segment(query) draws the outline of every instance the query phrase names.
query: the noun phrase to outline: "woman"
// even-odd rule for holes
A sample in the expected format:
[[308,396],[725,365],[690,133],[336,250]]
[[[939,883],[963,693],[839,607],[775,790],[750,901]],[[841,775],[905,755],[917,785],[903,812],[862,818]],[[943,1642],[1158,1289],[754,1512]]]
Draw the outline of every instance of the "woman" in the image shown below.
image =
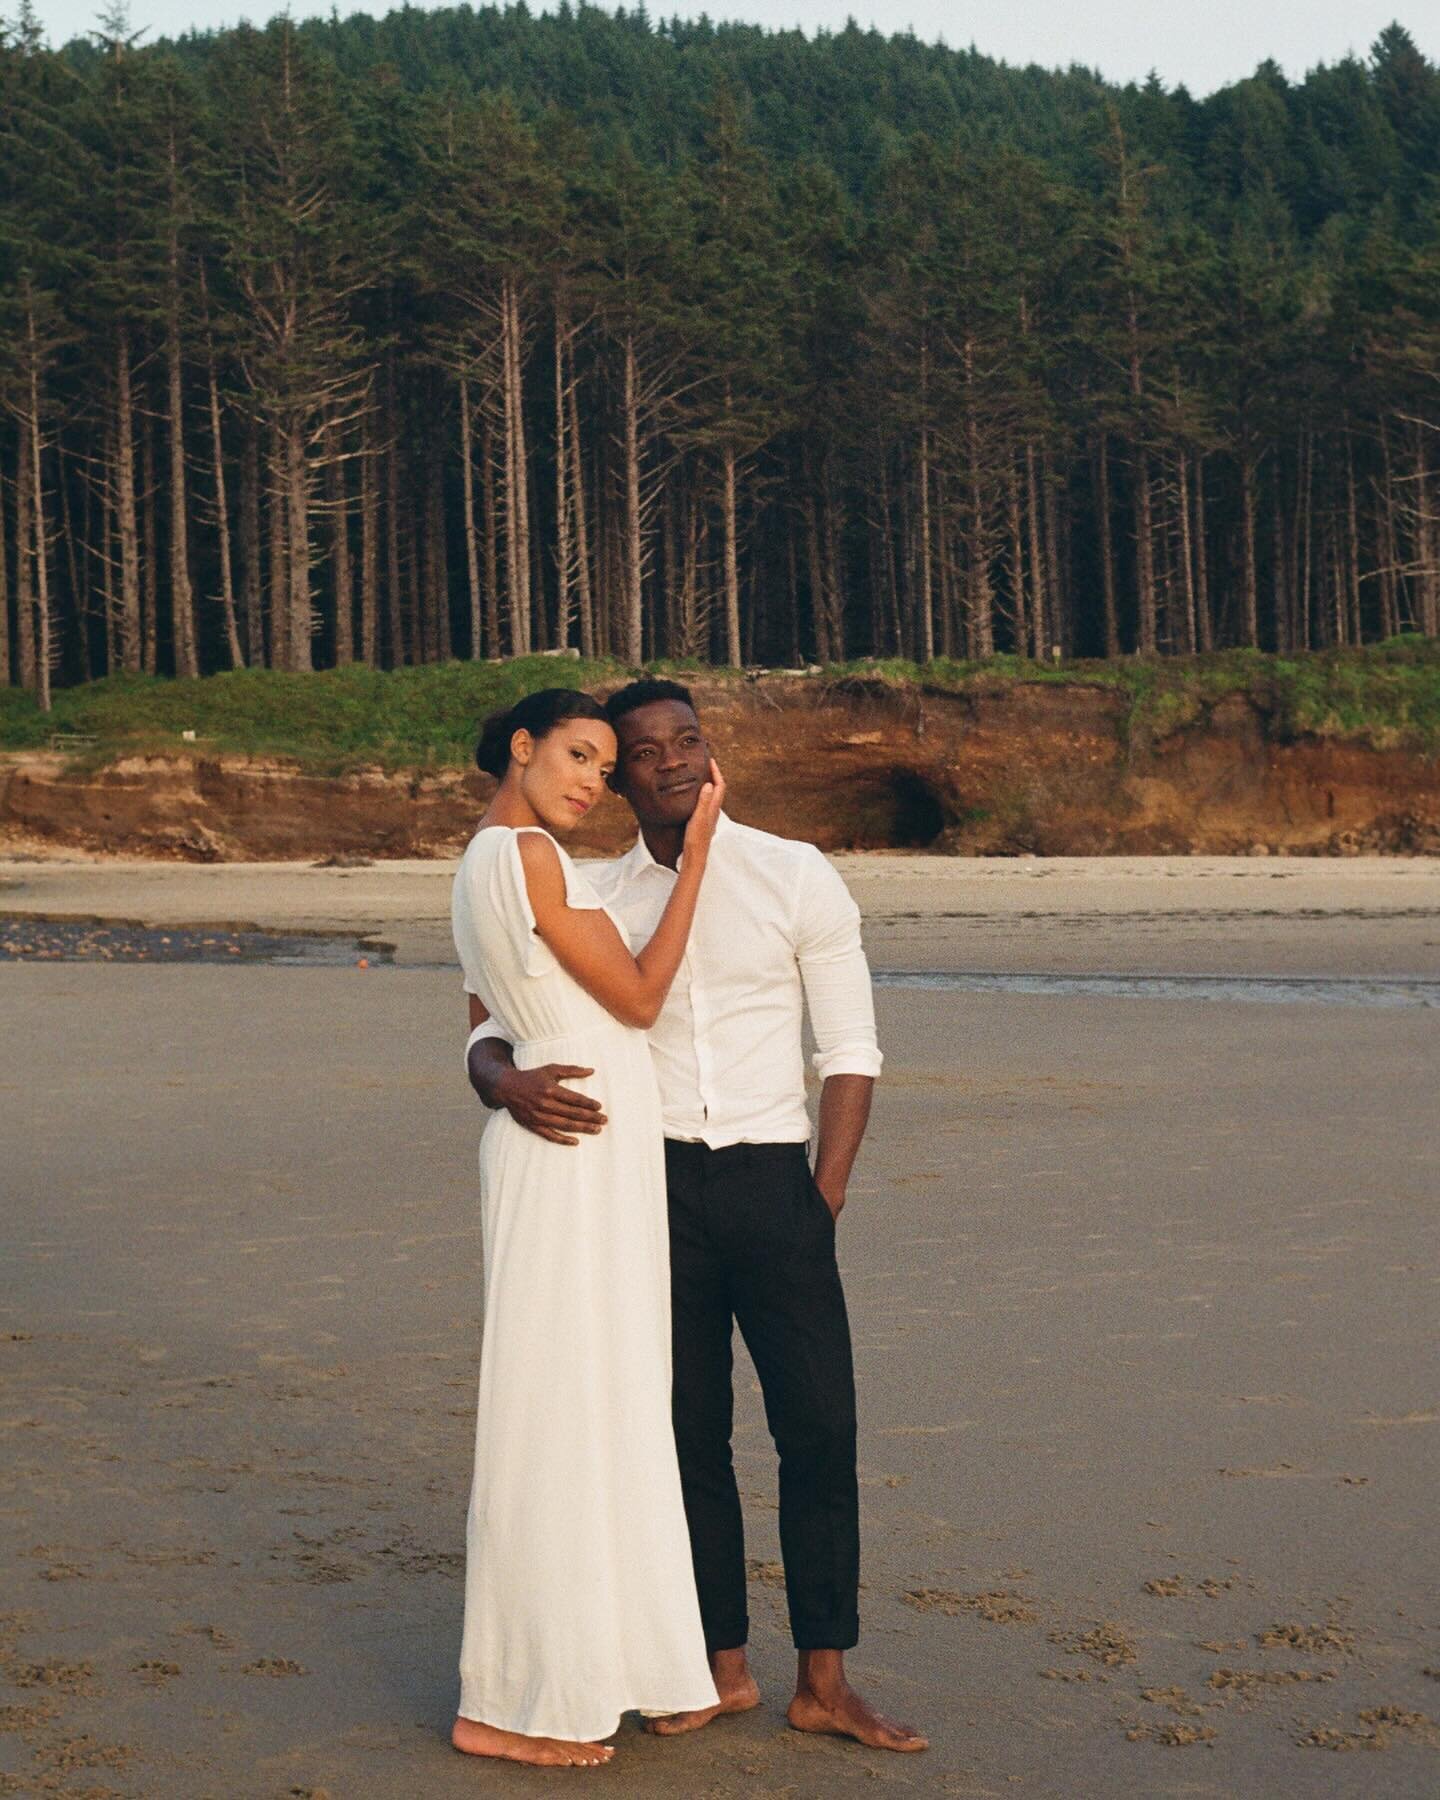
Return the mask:
[[485,1300],[474,1481],[467,1530],[467,1575],[460,1706],[451,1741],[464,1752],[548,1765],[604,1763],[622,1711],[669,1714],[716,1705],[698,1611],[671,1425],[668,1242],[659,1102],[645,1032],[657,1015],[683,955],[724,789],[715,765],[687,832],[679,880],[655,934],[637,956],[557,841],[599,800],[616,755],[615,734],[591,696],[558,688],[531,695],[485,724],[475,760],[501,784],[463,858],[454,884],[453,927],[475,1018],[491,1014],[513,1042],[519,1067],[555,1062],[595,1069],[585,1087],[601,1101],[607,1129],[564,1149],[522,1129],[504,1112],[491,1116],[480,1144]]

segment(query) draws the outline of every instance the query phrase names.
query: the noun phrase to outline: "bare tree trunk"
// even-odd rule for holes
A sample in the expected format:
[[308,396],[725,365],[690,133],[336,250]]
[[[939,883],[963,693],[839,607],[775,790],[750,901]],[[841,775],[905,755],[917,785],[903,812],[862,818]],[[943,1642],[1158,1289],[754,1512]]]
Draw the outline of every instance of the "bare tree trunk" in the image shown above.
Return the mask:
[[1097,439],[1095,455],[1098,524],[1102,564],[1102,591],[1106,658],[1116,658],[1120,654],[1116,594],[1107,436],[1102,432]]
[[1314,433],[1306,429],[1300,433],[1300,472],[1297,478],[1301,484],[1301,497],[1297,509],[1296,529],[1299,535],[1299,550],[1294,560],[1298,575],[1298,592],[1296,598],[1295,632],[1292,641],[1298,648],[1309,649],[1313,642],[1312,621],[1312,564]]
[[414,509],[412,492],[407,490],[403,496],[400,535],[402,559],[404,628],[407,641],[407,661],[417,664],[424,663],[426,652],[421,633],[420,614],[421,557],[420,530]]
[[628,665],[638,665],[642,659],[642,588],[643,562],[640,479],[639,406],[634,338],[632,333],[625,340],[623,377],[625,518],[623,613],[623,656]]
[[[893,514],[889,483],[888,454],[883,445],[877,445],[876,465],[879,483],[879,517],[877,525],[883,580],[881,586],[886,603],[885,612],[892,645],[896,656],[903,656],[904,648],[901,624],[899,571],[895,551]],[[877,633],[876,654],[883,654],[883,648]]]
[[432,433],[429,479],[427,483],[425,514],[426,529],[427,611],[430,616],[430,633],[433,657],[442,662],[450,661],[452,654],[447,530],[442,440],[438,430]]
[[786,532],[788,591],[789,661],[791,667],[802,667],[799,620],[798,572],[793,513],[787,510],[785,520]]
[[1281,500],[1281,488],[1279,450],[1273,467],[1274,475],[1272,499],[1272,606],[1275,650],[1282,653],[1291,649],[1288,580]]
[[1183,652],[1194,655],[1197,645],[1197,624],[1189,488],[1189,459],[1187,451],[1182,447],[1177,451],[1177,514],[1180,531],[1180,567],[1182,600]]
[[557,580],[556,642],[561,648],[569,643],[572,609],[572,565],[573,549],[570,514],[570,459],[568,439],[569,424],[565,390],[565,348],[568,325],[558,304],[555,311],[553,384],[555,416],[555,458],[556,548],[555,553]]
[[737,541],[736,460],[733,445],[726,444],[722,451],[722,541],[726,662],[732,668],[742,664]]
[[843,661],[846,654],[846,607],[847,595],[841,548],[844,526],[843,503],[836,494],[833,474],[827,450],[823,471],[824,501],[824,544],[826,571],[825,585],[830,653],[836,661]]
[[531,650],[530,534],[528,512],[528,465],[523,412],[522,363],[518,298],[515,283],[507,278],[502,287],[503,330],[502,334],[505,369],[506,456],[504,482],[506,508],[507,570],[509,577],[510,636],[512,654],[523,655]]
[[172,227],[169,239],[169,290],[166,325],[166,348],[170,477],[170,580],[174,662],[177,677],[196,678],[200,674],[194,601],[189,569],[188,508],[184,444],[182,363],[180,336],[180,277],[178,236]]
[[579,423],[577,390],[572,345],[567,392],[569,423],[568,441],[572,467],[571,490],[576,539],[576,571],[579,599],[581,650],[586,659],[595,656],[597,642],[594,596],[592,590],[589,538]]
[[245,634],[246,660],[251,668],[265,667],[264,612],[260,512],[262,487],[258,427],[252,422],[247,429],[240,470],[239,512],[240,602]]
[[1040,470],[1041,482],[1040,491],[1046,562],[1047,615],[1050,627],[1049,643],[1063,648],[1069,636],[1064,605],[1058,522],[1059,504],[1057,499],[1052,453],[1047,446],[1042,452]]
[[1198,648],[1203,653],[1210,653],[1214,647],[1214,631],[1209,591],[1208,552],[1204,478],[1205,456],[1197,457],[1195,473],[1195,503],[1196,596],[1198,637]]
[[228,656],[232,668],[243,667],[245,659],[241,647],[234,589],[231,538],[217,373],[213,350],[207,354],[208,390],[217,522],[222,613]]
[[[969,652],[984,659],[994,655],[994,611],[984,474],[982,467],[979,423],[972,402],[967,398],[965,414],[966,426],[969,531],[966,558],[966,579]],[[974,382],[974,340],[967,335],[962,348],[962,368],[968,393]]]
[[360,656],[365,666],[372,669],[379,667],[379,598],[380,576],[379,535],[379,498],[375,450],[367,416],[362,432],[361,479],[361,584],[360,607]]
[[1037,660],[1045,656],[1048,635],[1046,561],[1042,546],[1036,471],[1035,447],[1032,441],[1027,441],[1025,449],[1028,543],[1031,573],[1031,608],[1030,619],[1033,654]]
[[811,620],[816,661],[823,665],[834,660],[829,642],[828,619],[816,501],[812,483],[807,481],[804,492],[803,505],[806,530],[807,568],[811,607]]
[[42,712],[51,711],[52,627],[48,567],[48,550],[42,467],[42,443],[39,376],[40,352],[37,344],[33,310],[26,309],[31,475],[31,520],[33,532],[35,579],[35,694]]
[[484,527],[484,563],[487,654],[495,658],[502,656],[498,554],[497,498],[496,491],[494,446],[489,422],[486,418],[482,423],[482,488]]
[[398,441],[398,418],[394,401],[394,374],[392,365],[390,372],[387,423],[389,438],[385,453],[386,473],[386,608],[391,668],[399,668],[408,661],[404,627],[401,577],[399,448]]
[[1243,559],[1242,610],[1242,643],[1249,648],[1258,648],[1258,581],[1256,543],[1256,461],[1248,451],[1240,459]]
[[1387,421],[1382,413],[1379,422],[1379,438],[1382,462],[1381,508],[1378,529],[1381,542],[1380,565],[1382,624],[1382,635],[1388,638],[1397,634],[1400,628],[1400,612],[1398,570],[1398,535],[1396,530],[1393,470],[1390,453]]
[[1018,476],[1013,460],[1007,465],[1006,478],[1007,514],[1011,549],[1010,578],[1012,609],[1012,648],[1015,655],[1024,658],[1029,650],[1022,514]]
[[1414,509],[1413,544],[1417,578],[1416,622],[1421,633],[1432,637],[1440,634],[1440,569],[1436,559],[1434,519],[1432,515],[1426,425],[1417,419],[1413,425]]
[[[99,556],[94,525],[95,500],[94,483],[82,464],[81,477],[82,510],[80,521],[81,592],[83,596],[84,624],[82,632],[85,648],[83,676],[87,681],[95,677],[96,671],[91,625],[96,613],[94,598],[96,583],[95,571]],[[105,622],[102,597],[101,623],[103,632]],[[109,673],[108,662],[102,672]]]
[[139,500],[142,523],[142,555],[140,564],[142,635],[142,666],[145,673],[155,675],[158,667],[158,568],[156,514],[157,485],[153,415],[147,406],[141,408],[141,488]]
[[[548,611],[545,589],[545,571],[539,531],[527,529],[527,542],[530,546],[531,650],[544,650],[550,648]],[[541,513],[538,474],[534,463],[528,459],[525,468],[527,491],[527,519],[537,520]]]
[[105,477],[101,491],[102,537],[101,562],[106,641],[106,673],[114,673],[122,666],[119,650],[119,600],[114,578],[117,567],[114,492],[114,472],[116,465],[116,451],[113,418],[107,418],[104,446],[104,463]]
[[36,658],[32,514],[33,466],[30,448],[32,429],[30,417],[22,413],[19,421],[16,488],[16,584],[18,672],[21,686],[32,693],[38,691],[39,682]]
[[117,333],[115,357],[116,377],[116,454],[112,479],[116,529],[119,541],[120,586],[117,621],[120,662],[126,672],[140,672],[142,657],[140,598],[139,539],[136,509],[134,454],[134,415],[128,335],[122,326]]
[[1347,593],[1350,641],[1357,645],[1364,643],[1361,591],[1360,559],[1361,555],[1357,492],[1351,431],[1347,418],[1345,426],[1346,470],[1346,545]]
[[12,662],[10,636],[7,538],[5,512],[5,489],[3,456],[0,456],[0,686],[12,685]]
[[935,650],[932,530],[930,490],[931,480],[928,427],[922,426],[920,437],[919,464],[919,530],[920,594],[919,643],[917,647],[917,660],[927,664],[934,660]]
[[291,669],[291,637],[285,448],[284,440],[277,424],[272,431],[272,452],[269,460],[266,490],[269,559],[268,578],[269,650],[271,667],[282,670]]
[[298,672],[309,672],[312,668],[312,636],[314,627],[310,575],[309,512],[309,469],[307,463],[303,422],[297,418],[290,421],[285,440],[286,495],[289,530],[288,556],[290,605],[290,652],[288,666]]
[[937,541],[939,561],[939,584],[938,605],[940,625],[940,653],[945,659],[953,658],[956,648],[956,587],[954,561],[954,536],[951,512],[947,497],[947,477],[942,473],[937,476]]
[[[70,493],[70,482],[67,476],[63,443],[57,432],[55,451],[56,485],[60,501],[61,531],[65,547],[67,574],[76,630],[82,681],[90,681],[92,674],[88,637],[88,611],[80,575]],[[4,637],[4,611],[0,608],[0,637]],[[0,593],[3,593],[3,581],[0,581]]]
[[1152,499],[1149,457],[1137,443],[1134,447],[1134,499],[1137,559],[1138,650],[1143,654],[1154,654],[1157,647],[1157,605],[1154,560]]
[[483,655],[482,646],[481,598],[479,571],[479,551],[474,500],[472,429],[470,393],[468,378],[460,380],[461,458],[461,480],[470,623],[470,656],[477,661]]
[[342,442],[337,441],[330,449],[327,465],[327,498],[330,514],[335,615],[334,659],[336,667],[347,667],[354,662],[354,586],[350,539],[348,482]]

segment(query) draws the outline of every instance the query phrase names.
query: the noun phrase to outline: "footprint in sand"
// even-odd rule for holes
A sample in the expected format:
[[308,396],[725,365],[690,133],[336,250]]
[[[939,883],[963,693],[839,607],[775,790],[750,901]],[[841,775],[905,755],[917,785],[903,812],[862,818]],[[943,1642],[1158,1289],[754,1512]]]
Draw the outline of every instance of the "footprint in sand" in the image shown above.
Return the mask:
[[1149,1741],[1168,1747],[1182,1747],[1213,1742],[1217,1735],[1215,1729],[1207,1725],[1194,1726],[1181,1723],[1159,1725],[1140,1723],[1124,1729],[1124,1736],[1128,1742]]
[[15,1661],[7,1663],[5,1672],[13,1684],[23,1689],[42,1687],[52,1688],[62,1693],[94,1695],[102,1691],[95,1683],[93,1666],[88,1662],[68,1663],[54,1658],[32,1663]]
[[1352,1729],[1344,1726],[1316,1725],[1295,1740],[1303,1746],[1343,1753],[1360,1750],[1382,1751],[1392,1743],[1392,1733],[1400,1732],[1406,1740],[1440,1748],[1440,1728],[1427,1715],[1394,1705],[1381,1705],[1359,1711],[1357,1717],[1363,1729]]
[[921,1612],[940,1612],[948,1616],[957,1616],[963,1612],[971,1612],[991,1623],[1002,1624],[1034,1623],[1038,1616],[1033,1601],[1013,1590],[990,1590],[969,1594],[962,1594],[950,1589],[922,1588],[905,1592],[900,1596],[904,1603]]
[[1166,1687],[1147,1687],[1139,1690],[1139,1698],[1147,1703],[1162,1707],[1178,1716],[1187,1717],[1200,1717],[1205,1708],[1193,1701],[1185,1690],[1176,1684]]
[[1118,1667],[1137,1663],[1138,1651],[1133,1641],[1121,1626],[1112,1622],[1100,1622],[1087,1632],[1077,1633],[1060,1630],[1047,1634],[1049,1641],[1063,1647],[1068,1654],[1086,1656],[1108,1667]]
[[1354,1651],[1355,1634],[1332,1620],[1324,1624],[1276,1623],[1256,1634],[1256,1643],[1263,1649],[1291,1649],[1309,1653],[1335,1651],[1348,1654]]
[[158,1659],[147,1659],[131,1666],[131,1671],[139,1676],[147,1686],[162,1688],[170,1681],[180,1676],[183,1671],[179,1663]]

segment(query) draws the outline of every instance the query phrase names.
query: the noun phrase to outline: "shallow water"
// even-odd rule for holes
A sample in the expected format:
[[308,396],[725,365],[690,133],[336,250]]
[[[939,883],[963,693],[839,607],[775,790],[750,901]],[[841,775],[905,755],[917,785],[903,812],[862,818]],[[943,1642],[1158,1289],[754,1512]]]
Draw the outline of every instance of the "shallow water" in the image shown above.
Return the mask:
[[38,920],[0,917],[0,961],[197,963],[349,966],[386,964],[393,960],[393,949],[344,933],[287,934],[212,926],[153,926],[79,919]]
[[[284,933],[218,926],[164,927],[80,919],[28,919],[0,916],[0,962],[129,962],[344,967],[393,965],[394,947],[385,942],[334,932]],[[919,990],[1054,996],[1086,995],[1112,998],[1218,1001],[1402,1008],[1440,1008],[1440,981],[1416,977],[1279,977],[1236,975],[1002,973],[928,970],[873,972],[876,986]]]
[[1050,996],[1091,995],[1106,997],[1385,1007],[1440,1007],[1440,981],[1415,978],[1202,976],[1178,975],[1102,974],[1081,976],[1038,973],[1015,974],[932,971],[875,972],[873,979],[880,986],[941,991],[992,992]]

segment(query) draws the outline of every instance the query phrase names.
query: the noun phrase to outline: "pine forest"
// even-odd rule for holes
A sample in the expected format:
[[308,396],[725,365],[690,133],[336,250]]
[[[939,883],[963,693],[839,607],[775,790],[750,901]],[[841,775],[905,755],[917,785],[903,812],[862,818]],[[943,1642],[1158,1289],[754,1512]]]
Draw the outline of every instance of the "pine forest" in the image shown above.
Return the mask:
[[1394,24],[1367,54],[1289,79],[1273,64],[1203,100],[1159,84],[1113,86],[1083,68],[1051,73],[854,27],[818,37],[580,7],[401,10],[151,41],[118,9],[88,39],[51,49],[24,0],[0,32],[0,680],[36,696],[110,674],[406,665],[574,648],[586,657],[778,666],[861,658],[1186,656],[1241,645],[1284,653],[1440,633],[1440,72]]

